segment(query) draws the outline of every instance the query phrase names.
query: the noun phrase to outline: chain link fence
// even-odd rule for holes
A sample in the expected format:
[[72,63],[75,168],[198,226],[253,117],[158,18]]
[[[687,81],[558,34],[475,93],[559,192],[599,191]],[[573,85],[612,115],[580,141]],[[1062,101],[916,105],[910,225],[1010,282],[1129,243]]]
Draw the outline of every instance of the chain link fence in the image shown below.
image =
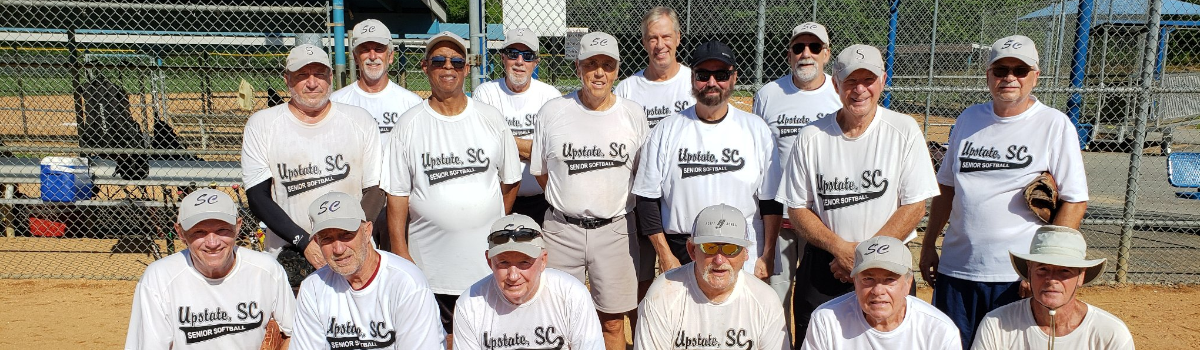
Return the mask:
[[[626,0],[482,0],[487,30],[530,28],[542,35],[538,78],[566,92],[579,88],[567,43],[588,31],[606,31],[620,40],[622,78],[647,66],[646,54],[640,42],[640,16],[659,4],[677,10],[683,32],[678,58],[686,63],[695,44],[714,38],[733,47],[743,65],[734,104],[749,111],[755,90],[788,72],[786,52],[792,26],[815,20],[828,27],[834,52],[857,42],[878,47],[888,56],[890,82],[884,104],[921,122],[929,141],[945,142],[954,119],[965,107],[990,100],[983,69],[991,42],[1011,34],[1027,35],[1037,43],[1041,57],[1037,98],[1079,120],[1091,197],[1084,227],[1093,255],[1114,261],[1103,280],[1139,283],[1200,283],[1200,263],[1192,258],[1200,247],[1200,201],[1178,197],[1175,192],[1195,192],[1167,182],[1168,153],[1200,152],[1200,26],[1200,4],[1163,0],[1159,11],[1147,0],[974,0],[812,1]],[[172,234],[176,200],[193,187],[217,186],[240,199],[238,157],[241,127],[248,116],[272,99],[287,99],[280,73],[285,52],[305,33],[321,34],[329,47],[333,6],[324,1],[256,1],[257,7],[234,1],[188,2],[149,0],[86,2],[0,1],[0,146],[0,179],[7,191],[0,201],[6,232],[0,239],[0,278],[48,277],[137,278],[146,263],[183,247]],[[45,200],[49,190],[72,188],[61,178],[48,182],[40,167],[47,156],[89,158],[94,187],[58,202]],[[418,65],[424,47],[417,40],[407,42],[393,68],[399,84],[427,97],[428,84]],[[484,80],[503,76],[497,51],[503,34],[487,33],[488,43],[481,69]],[[243,244],[253,246],[257,222],[246,212]],[[239,94],[255,96],[252,105],[239,106]],[[348,15],[348,25],[362,20]],[[81,176],[64,171],[54,176]]]

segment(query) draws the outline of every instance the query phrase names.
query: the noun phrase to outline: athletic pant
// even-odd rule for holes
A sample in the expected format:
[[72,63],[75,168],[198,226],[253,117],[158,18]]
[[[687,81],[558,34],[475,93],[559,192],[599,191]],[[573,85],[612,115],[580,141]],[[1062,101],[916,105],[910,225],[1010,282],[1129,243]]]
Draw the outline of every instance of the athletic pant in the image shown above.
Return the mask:
[[935,282],[934,292],[932,299],[934,306],[943,312],[958,326],[964,349],[968,349],[973,341],[977,327],[988,312],[1021,299],[1019,294],[1020,286],[1020,281],[1012,282],[978,282],[951,277],[938,272]]

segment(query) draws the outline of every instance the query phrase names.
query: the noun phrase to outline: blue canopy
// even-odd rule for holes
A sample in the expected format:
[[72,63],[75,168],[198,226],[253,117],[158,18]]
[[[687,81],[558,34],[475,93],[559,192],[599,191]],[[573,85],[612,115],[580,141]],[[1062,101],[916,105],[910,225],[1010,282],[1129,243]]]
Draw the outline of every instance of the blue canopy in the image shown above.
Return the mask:
[[[1094,6],[1093,14],[1097,20],[1092,23],[1097,24],[1106,19],[1110,13],[1115,17],[1126,19],[1133,16],[1147,16],[1149,6],[1148,1],[1142,0],[1093,0]],[[1077,15],[1080,0],[1070,0],[1060,4],[1049,5],[1019,18],[1021,20],[1053,17],[1062,14],[1073,16]],[[1177,0],[1162,0],[1162,15],[1200,15],[1200,5]]]

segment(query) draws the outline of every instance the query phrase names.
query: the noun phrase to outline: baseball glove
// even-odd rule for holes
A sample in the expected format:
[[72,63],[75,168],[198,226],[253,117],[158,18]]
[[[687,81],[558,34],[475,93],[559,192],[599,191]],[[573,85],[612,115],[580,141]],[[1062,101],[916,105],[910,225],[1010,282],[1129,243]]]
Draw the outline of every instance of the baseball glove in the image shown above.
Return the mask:
[[283,342],[283,336],[278,325],[272,317],[266,325],[266,333],[259,350],[276,350],[281,349]]
[[1034,181],[1027,185],[1023,191],[1027,206],[1045,223],[1051,223],[1054,215],[1057,209],[1058,200],[1057,185],[1053,176],[1047,172],[1042,172]]

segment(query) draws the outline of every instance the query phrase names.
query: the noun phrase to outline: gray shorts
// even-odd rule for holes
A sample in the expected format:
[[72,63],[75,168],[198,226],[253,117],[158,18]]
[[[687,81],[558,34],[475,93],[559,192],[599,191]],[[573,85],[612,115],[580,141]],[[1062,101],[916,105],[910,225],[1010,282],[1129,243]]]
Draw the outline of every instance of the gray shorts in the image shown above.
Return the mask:
[[779,237],[776,245],[779,251],[777,258],[781,263],[782,269],[770,277],[768,281],[770,286],[776,291],[785,305],[785,310],[790,310],[786,302],[790,300],[790,291],[794,281],[795,272],[803,253],[803,248],[807,243],[798,236],[794,229],[786,228],[781,228],[779,232]]
[[639,255],[638,242],[630,233],[636,234],[635,222],[627,216],[595,229],[587,229],[567,222],[562,213],[550,208],[546,213],[543,229],[548,255],[548,266],[568,273],[589,284],[592,297],[597,309],[601,312],[615,314],[631,311],[637,307],[637,294],[638,280],[636,274],[636,264]]

